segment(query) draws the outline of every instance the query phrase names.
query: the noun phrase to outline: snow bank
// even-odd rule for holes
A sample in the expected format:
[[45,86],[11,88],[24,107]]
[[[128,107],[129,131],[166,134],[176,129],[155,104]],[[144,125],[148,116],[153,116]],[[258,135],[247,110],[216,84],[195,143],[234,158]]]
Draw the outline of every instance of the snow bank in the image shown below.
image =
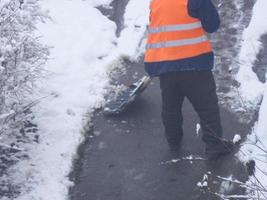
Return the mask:
[[[128,4],[125,11],[124,19],[125,27],[123,31],[121,32],[121,36],[119,39],[119,46],[118,46],[121,51],[119,53],[123,55],[129,56],[130,55],[133,59],[137,59],[144,51],[144,40],[141,40],[145,38],[145,33],[149,18],[148,16],[149,10],[149,4],[150,0],[131,0]],[[128,41],[130,40],[131,42]]]
[[51,50],[51,58],[46,66],[49,75],[45,80],[41,80],[38,84],[38,91],[34,98],[46,97],[33,110],[35,117],[34,122],[38,125],[40,137],[38,144],[31,144],[26,147],[30,158],[23,161],[13,167],[10,171],[10,175],[21,188],[21,194],[16,200],[60,200],[68,198],[68,187],[73,184],[68,177],[71,170],[73,157],[75,157],[77,148],[84,138],[83,133],[93,111],[104,103],[104,95],[106,94],[109,83],[109,74],[111,64],[123,55],[133,59],[138,58],[142,50],[140,41],[144,34],[148,17],[148,6],[149,0],[131,0],[126,8],[125,19],[125,28],[122,32],[120,38],[116,38],[115,32],[116,28],[115,23],[111,21],[100,13],[95,7],[100,5],[109,6],[110,0],[98,0],[86,1],[78,0],[74,1],[70,0],[43,0],[43,6],[50,10],[52,21],[39,25],[38,35],[43,35],[42,41],[47,44],[53,46]]
[[[257,181],[253,180],[253,178],[250,179],[247,184],[252,186],[256,183],[259,187],[261,183],[266,189],[267,183],[267,174],[266,176],[267,169],[267,138],[267,83],[265,83],[265,87],[263,100],[261,104],[258,121],[254,126],[252,133],[248,136],[247,140],[243,146],[242,146],[240,151],[239,154],[240,159],[244,161],[246,163],[251,160],[254,160],[256,165],[255,174],[255,175],[260,183],[257,183]],[[267,195],[266,190],[260,189],[260,191],[259,196],[263,199],[265,199]]]
[[261,46],[260,38],[263,34],[267,32],[267,23],[264,23],[266,9],[267,7],[267,0],[257,0],[256,4],[254,5],[252,18],[250,23],[243,33],[242,38],[243,41],[241,45],[241,49],[239,55],[240,69],[238,73],[236,78],[241,84],[240,90],[242,95],[249,103],[253,104],[257,104],[261,101],[262,97],[263,90],[264,88],[262,83],[258,81],[256,74],[252,70],[253,65],[256,60],[256,57],[260,50]]
[[72,165],[72,160],[76,152],[76,149],[83,139],[81,132],[88,119],[86,119],[86,113],[90,113],[102,104],[104,100],[105,88],[108,84],[109,79],[107,73],[106,62],[97,58],[107,56],[115,47],[114,43],[115,37],[115,24],[111,22],[86,1],[45,0],[43,5],[49,9],[53,21],[39,26],[40,35],[43,35],[43,42],[55,47],[51,50],[51,58],[46,67],[49,75],[46,79],[39,83],[39,92],[36,96],[36,98],[47,96],[33,111],[35,118],[34,122],[38,125],[40,137],[39,144],[28,146],[28,152],[31,158],[20,163],[16,166],[10,172],[19,185],[23,188],[23,194],[17,199],[21,200],[38,199],[63,199],[67,198],[68,188],[72,183],[67,179]]
[[[267,9],[267,0],[258,0],[255,5],[253,9],[253,15],[250,24],[243,34],[243,40],[242,46],[239,57],[241,62],[240,70],[237,76],[237,80],[241,82],[241,91],[243,96],[254,105],[259,103],[261,99],[262,100],[260,109],[258,122],[254,126],[251,135],[248,136],[247,140],[242,147],[239,153],[241,159],[245,161],[252,159],[256,162],[256,169],[255,174],[259,181],[266,187],[267,185],[267,178],[266,174],[267,170],[267,158],[266,154],[267,146],[267,83],[264,84],[260,83],[256,75],[252,70],[252,67],[260,50],[261,46],[260,40],[261,36],[267,32],[267,25],[264,20],[266,15],[265,13]],[[266,191],[259,194],[261,198],[265,199]]]
[[263,141],[265,145],[265,149],[267,149],[267,83],[265,83],[265,88],[263,100],[260,108],[258,124],[256,127],[257,128],[256,131],[258,137]]

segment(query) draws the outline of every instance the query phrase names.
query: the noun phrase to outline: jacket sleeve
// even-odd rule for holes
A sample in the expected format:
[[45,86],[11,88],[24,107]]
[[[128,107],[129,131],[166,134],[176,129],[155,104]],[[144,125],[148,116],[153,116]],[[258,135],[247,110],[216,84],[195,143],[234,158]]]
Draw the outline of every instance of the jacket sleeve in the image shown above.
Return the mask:
[[220,18],[217,10],[211,1],[212,0],[188,0],[188,14],[192,17],[200,19],[200,20],[205,31],[209,33],[213,33],[213,32],[217,31],[220,25]]

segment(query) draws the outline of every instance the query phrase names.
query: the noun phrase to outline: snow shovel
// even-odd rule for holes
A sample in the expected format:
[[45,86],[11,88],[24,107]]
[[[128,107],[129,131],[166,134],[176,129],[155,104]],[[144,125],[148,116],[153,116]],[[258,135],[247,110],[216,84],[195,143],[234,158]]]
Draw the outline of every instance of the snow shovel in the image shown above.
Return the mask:
[[147,76],[144,76],[144,77],[129,86],[124,90],[113,100],[108,101],[106,105],[104,107],[104,114],[107,115],[116,115],[121,113],[125,111],[131,103],[135,101],[136,97],[137,97],[146,89],[150,82],[151,82],[152,78]]

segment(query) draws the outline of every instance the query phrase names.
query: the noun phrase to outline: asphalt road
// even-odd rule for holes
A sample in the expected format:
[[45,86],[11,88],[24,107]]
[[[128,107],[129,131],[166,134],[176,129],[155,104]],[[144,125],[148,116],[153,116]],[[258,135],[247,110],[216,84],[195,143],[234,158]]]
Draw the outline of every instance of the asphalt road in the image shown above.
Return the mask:
[[[126,113],[116,117],[106,117],[100,112],[96,114],[94,121],[94,127],[91,133],[92,138],[85,144],[81,150],[81,158],[76,167],[76,184],[71,193],[72,199],[79,200],[135,200],[139,199],[150,200],[185,200],[208,199],[212,200],[219,199],[211,193],[221,191],[221,181],[211,177],[209,183],[211,192],[203,192],[197,186],[197,182],[202,180],[203,175],[209,171],[216,175],[227,177],[231,175],[241,181],[247,180],[247,174],[244,167],[234,155],[224,157],[216,162],[211,163],[204,160],[185,160],[175,163],[170,162],[172,159],[186,157],[192,155],[204,158],[204,146],[200,136],[196,135],[196,123],[198,123],[198,118],[188,101],[185,102],[183,111],[185,120],[184,128],[185,132],[182,150],[178,153],[170,153],[164,136],[160,117],[161,107],[160,93],[158,80],[154,79],[152,83],[143,94],[129,109]],[[221,109],[221,113],[225,137],[231,140],[236,133],[244,137],[249,131],[249,125],[239,123],[237,118],[225,109]],[[124,82],[132,81],[132,74],[143,74],[142,65],[135,63],[133,64],[128,64],[127,76],[123,77]],[[239,194],[243,192],[238,187],[234,187],[230,192]]]
[[[191,155],[204,159],[204,144],[196,133],[196,125],[199,120],[190,103],[186,101],[183,108],[184,120],[184,130],[185,134],[181,151],[177,153],[170,153],[164,135],[160,117],[161,107],[161,100],[158,80],[154,79],[152,83],[137,101],[132,105],[126,113],[116,117],[105,117],[101,111],[97,112],[94,119],[94,125],[85,144],[81,146],[79,153],[81,158],[77,160],[72,176],[76,183],[70,191],[71,200],[213,200],[220,199],[214,193],[235,194],[244,194],[243,190],[236,185],[231,185],[215,177],[215,175],[226,177],[232,176],[241,181],[246,181],[248,177],[245,168],[234,155],[226,156],[215,162],[210,162],[200,159],[185,159],[174,163],[171,159],[185,158]],[[236,34],[228,45],[223,41],[219,42],[220,34],[214,37],[215,47],[223,56],[220,68],[216,67],[215,71],[219,92],[226,94],[230,90],[228,85],[232,81],[231,76],[227,74],[229,65],[225,51],[238,42]],[[250,130],[250,124],[240,122],[240,116],[230,112],[225,105],[221,107],[222,122],[224,129],[224,137],[231,140],[235,134],[239,134],[244,138]],[[132,83],[135,78],[140,78],[144,74],[142,62],[132,63],[126,61],[127,74],[121,76],[120,81],[126,84]],[[199,188],[197,184],[208,171],[214,175],[209,176],[208,188],[204,189]],[[221,12],[228,10],[226,14],[228,23],[234,11],[233,4],[229,3]],[[235,32],[231,27],[226,27],[227,21],[223,30],[228,34]],[[115,2],[114,6],[125,7],[126,3]],[[112,19],[122,19],[118,16],[110,15]],[[114,12],[105,9],[104,13]],[[237,55],[230,52],[231,57]],[[224,102],[224,95],[220,102]],[[121,30],[117,29],[118,36]]]

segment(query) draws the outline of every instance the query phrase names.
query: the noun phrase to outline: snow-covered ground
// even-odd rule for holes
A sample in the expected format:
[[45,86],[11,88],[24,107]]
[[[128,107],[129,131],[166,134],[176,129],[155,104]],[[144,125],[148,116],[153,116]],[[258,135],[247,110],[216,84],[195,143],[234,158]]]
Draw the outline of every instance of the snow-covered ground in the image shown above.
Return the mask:
[[[253,129],[251,135],[249,135],[247,140],[242,147],[240,152],[240,156],[244,161],[251,159],[255,160],[256,164],[256,168],[255,175],[260,183],[255,179],[250,180],[249,184],[254,183],[261,187],[260,182],[266,189],[267,185],[267,83],[264,84],[259,81],[256,75],[253,71],[252,68],[256,59],[256,57],[260,50],[262,46],[262,44],[260,40],[262,35],[267,33],[267,25],[264,20],[266,18],[267,2],[266,0],[257,0],[257,1],[253,9],[253,15],[250,24],[244,32],[243,35],[243,41],[240,53],[239,54],[239,59],[241,64],[240,69],[237,75],[237,79],[241,84],[240,90],[241,94],[245,100],[247,102],[251,105],[256,105],[261,103],[258,120],[255,124]],[[254,194],[257,196],[258,194],[261,199],[266,199],[267,195],[266,190]]]
[[261,102],[263,91],[263,85],[258,79],[256,74],[252,70],[253,65],[256,60],[256,57],[260,50],[262,46],[262,44],[260,40],[262,35],[267,32],[267,25],[263,20],[265,16],[264,13],[267,6],[267,2],[262,0],[258,0],[255,5],[253,9],[253,13],[251,21],[247,29],[243,32],[241,48],[239,55],[240,68],[238,73],[236,77],[237,80],[242,83],[240,89],[242,94],[249,103],[253,104],[257,104]]
[[[125,26],[118,39],[115,34],[117,26],[94,7],[101,5],[108,6],[111,0],[93,0],[88,1],[76,0],[44,0],[42,4],[44,8],[49,9],[52,20],[38,26],[38,30],[37,35],[42,36],[42,41],[46,44],[54,47],[51,50],[51,58],[46,66],[47,75],[45,79],[40,80],[38,84],[38,90],[35,96],[30,98],[38,99],[44,97],[46,97],[32,110],[35,117],[34,121],[38,126],[40,138],[38,144],[29,144],[26,148],[30,158],[20,162],[9,170],[10,178],[16,181],[15,184],[21,187],[21,195],[16,199],[21,200],[62,200],[67,198],[68,193],[68,189],[72,184],[68,176],[72,167],[72,162],[75,157],[78,145],[84,140],[83,133],[86,133],[90,118],[95,109],[101,107],[104,102],[104,97],[108,90],[110,82],[110,71],[114,69],[119,62],[121,56],[126,56],[133,60],[138,58],[140,51],[140,40],[143,36],[145,31],[148,11],[148,1],[140,0],[136,0],[132,1],[128,4],[124,18],[125,22]],[[145,9],[138,9],[142,5]]]

